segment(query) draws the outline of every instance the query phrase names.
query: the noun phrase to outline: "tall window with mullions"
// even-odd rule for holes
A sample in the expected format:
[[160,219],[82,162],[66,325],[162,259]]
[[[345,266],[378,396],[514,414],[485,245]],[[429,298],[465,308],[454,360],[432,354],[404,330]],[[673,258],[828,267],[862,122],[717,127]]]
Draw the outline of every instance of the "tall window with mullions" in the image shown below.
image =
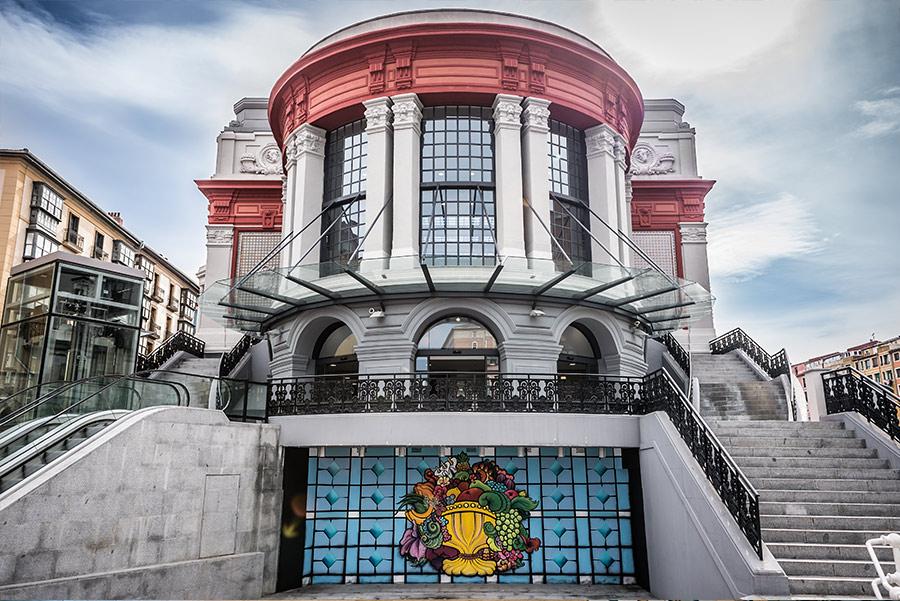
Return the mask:
[[322,217],[322,230],[324,234],[321,244],[320,260],[322,264],[321,270],[322,276],[337,273],[343,266],[358,267],[358,257],[354,252],[365,234],[365,207],[367,152],[367,139],[364,120],[359,120],[330,131],[327,135],[325,153],[325,179],[323,209],[327,209]]
[[438,266],[451,265],[493,265],[496,259],[494,157],[491,110],[485,107],[463,106],[426,107],[423,117],[420,200],[420,254],[426,264]]
[[[590,224],[588,211],[580,201],[588,204],[587,165],[584,133],[580,130],[551,119],[548,148],[550,161],[549,176],[551,202],[551,230],[559,245],[553,244],[553,257],[557,269],[562,271],[572,268],[559,248],[561,246],[576,268],[591,261],[590,237],[586,229]],[[580,269],[589,271],[589,265],[585,265]]]

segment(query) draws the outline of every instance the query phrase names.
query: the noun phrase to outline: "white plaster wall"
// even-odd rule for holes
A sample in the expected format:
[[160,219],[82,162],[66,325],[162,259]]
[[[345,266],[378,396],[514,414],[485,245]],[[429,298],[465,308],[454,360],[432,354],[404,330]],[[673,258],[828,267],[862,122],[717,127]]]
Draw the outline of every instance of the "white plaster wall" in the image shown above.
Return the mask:
[[646,99],[645,104],[645,118],[632,156],[631,173],[635,179],[691,179],[698,178],[696,151],[696,131],[683,118],[685,107],[675,99]]

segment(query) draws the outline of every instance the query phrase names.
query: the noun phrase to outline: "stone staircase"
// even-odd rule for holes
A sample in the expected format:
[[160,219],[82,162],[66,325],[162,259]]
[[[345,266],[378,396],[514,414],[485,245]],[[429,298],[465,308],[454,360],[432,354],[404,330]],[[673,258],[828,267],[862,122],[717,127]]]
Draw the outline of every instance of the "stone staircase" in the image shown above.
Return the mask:
[[190,395],[190,407],[208,408],[209,397],[210,379],[218,377],[219,361],[219,356],[200,358],[185,354],[182,359],[166,368],[168,370],[185,373],[171,373],[154,377],[154,379],[164,379],[165,381],[178,382],[187,387]]
[[692,376],[700,380],[700,412],[704,417],[772,420],[786,420],[788,416],[788,404],[782,381],[764,379],[755,371],[735,352],[721,354],[691,354]]
[[[871,580],[876,575],[864,547],[865,540],[893,531],[900,531],[900,470],[890,468],[889,463],[839,422],[800,422],[706,418],[713,429],[760,494],[762,539],[787,574],[792,595],[872,597]],[[877,550],[880,558],[890,560],[890,549],[882,548]]]

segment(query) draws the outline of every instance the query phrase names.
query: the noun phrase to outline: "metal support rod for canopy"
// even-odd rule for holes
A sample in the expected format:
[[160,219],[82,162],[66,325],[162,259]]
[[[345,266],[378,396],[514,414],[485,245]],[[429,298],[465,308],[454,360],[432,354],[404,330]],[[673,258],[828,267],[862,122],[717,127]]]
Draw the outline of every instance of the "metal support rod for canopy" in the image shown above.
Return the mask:
[[580,199],[575,199],[582,205],[610,231],[621,241],[623,241],[629,248],[635,252],[646,262],[651,266],[673,285],[677,285],[676,281],[671,278],[667,273],[660,268],[658,264],[654,261],[627,236],[617,228],[612,228],[601,216],[591,209],[589,205]]
[[330,231],[345,215],[352,205],[361,195],[357,193],[357,195],[344,202],[344,207],[338,215],[328,226],[316,240],[297,261],[292,267],[291,270],[296,269],[302,262],[314,249],[318,248],[322,240],[327,236]]
[[575,273],[582,266],[574,267],[574,266],[570,269],[561,273],[549,281],[539,287],[532,292],[533,297],[539,296]]
[[331,300],[335,300],[339,298],[339,295],[320,286],[296,277],[290,274],[285,276],[290,280]]
[[368,289],[380,297],[385,294],[385,290],[379,286],[378,286],[357,272],[345,266],[344,272]]
[[554,242],[559,250],[570,266],[574,266],[574,263],[564,249],[560,243],[532,206],[526,197],[522,197],[525,204],[531,211],[550,237],[552,242]]
[[484,288],[482,293],[486,293],[490,291],[504,267],[504,260],[499,260],[495,267]]
[[266,291],[262,291],[257,289],[241,285],[237,287],[237,290],[260,296],[295,306],[301,306],[302,304],[291,298],[286,296]]
[[610,303],[610,306],[617,307],[634,302],[650,298],[671,292],[681,289],[677,286],[669,286],[669,287],[654,291],[643,293],[620,299]]
[[266,314],[269,315],[275,315],[278,313],[270,309],[251,305],[245,305],[238,303],[231,302],[220,300],[218,304],[226,307]]
[[621,267],[627,269],[627,267],[619,260],[617,256],[610,251],[597,237],[593,235],[589,228],[582,223],[565,205],[564,203],[560,203],[560,205],[565,212],[585,231],[592,240],[596,243]]
[[687,301],[665,305],[661,307],[655,308],[640,312],[643,315],[668,310],[680,308],[693,305],[697,303],[692,300],[691,301]]
[[617,279],[601,285],[596,286],[574,296],[575,300],[584,300],[593,296],[599,293],[635,279],[636,275],[628,275],[628,276]]
[[348,264],[356,258],[357,258],[357,254],[360,252],[365,241],[387,206],[392,202],[393,196],[391,195],[385,203],[381,207],[376,215],[374,220],[370,223],[366,229],[366,232],[348,259]]

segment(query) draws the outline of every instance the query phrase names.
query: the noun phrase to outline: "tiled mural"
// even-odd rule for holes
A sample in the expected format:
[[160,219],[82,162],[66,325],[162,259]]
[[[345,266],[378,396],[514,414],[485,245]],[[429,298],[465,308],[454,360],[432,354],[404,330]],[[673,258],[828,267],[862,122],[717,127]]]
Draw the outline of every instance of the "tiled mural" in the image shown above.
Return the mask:
[[[432,447],[386,448],[310,448],[304,554],[303,583],[405,583],[470,582],[527,583],[597,583],[626,584],[635,582],[635,545],[632,534],[632,509],[630,483],[636,467],[624,463],[621,448],[538,448]],[[402,500],[424,482],[436,481],[434,473],[451,458],[464,458],[471,466],[492,464],[514,483],[515,495],[532,499],[538,506],[527,512],[534,503],[518,502],[524,517],[521,543],[508,536],[495,553],[479,542],[485,558],[500,558],[504,545],[522,547],[517,567],[490,570],[492,575],[474,576],[450,575],[439,570],[442,561],[430,552],[430,561],[410,561],[407,511],[411,507]],[[444,540],[458,536],[444,519]]]

